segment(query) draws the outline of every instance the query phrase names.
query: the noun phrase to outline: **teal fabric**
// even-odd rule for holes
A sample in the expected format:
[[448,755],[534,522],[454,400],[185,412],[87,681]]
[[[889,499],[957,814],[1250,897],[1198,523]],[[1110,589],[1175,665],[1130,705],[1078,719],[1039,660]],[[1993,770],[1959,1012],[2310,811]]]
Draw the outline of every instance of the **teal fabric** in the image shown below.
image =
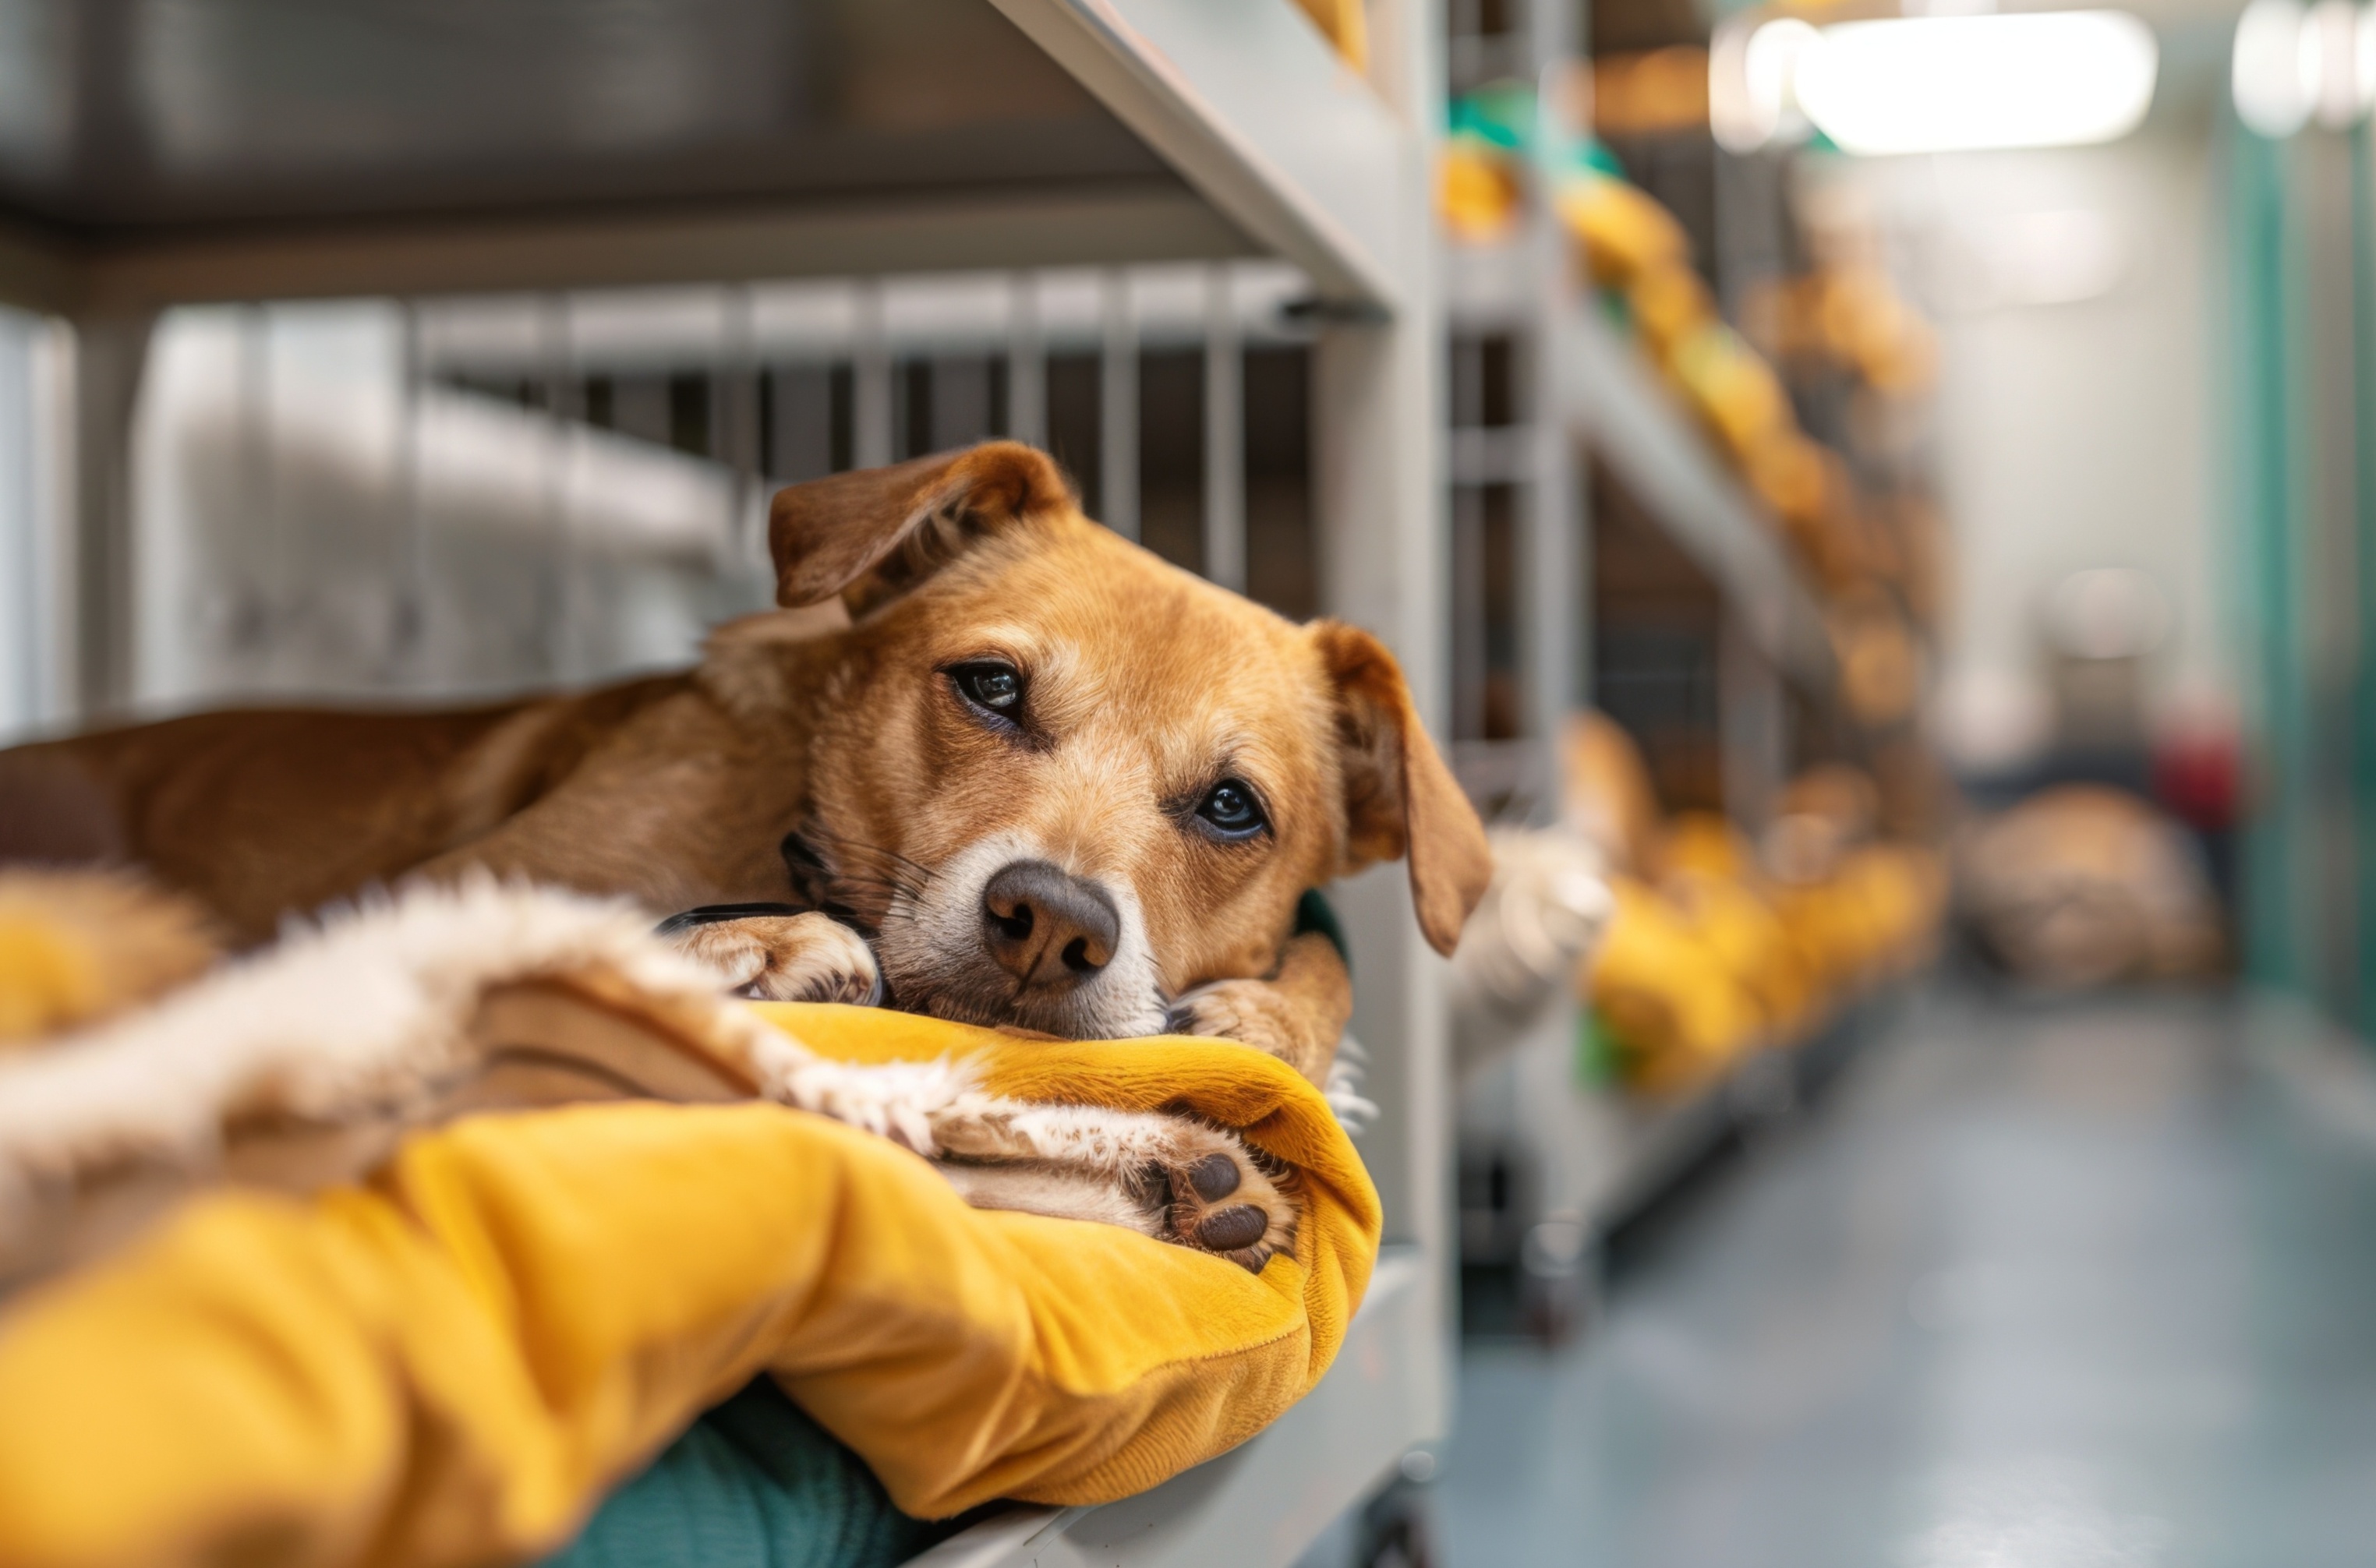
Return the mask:
[[794,1405],[770,1380],[761,1377],[702,1418],[639,1475],[614,1492],[595,1514],[577,1540],[548,1561],[545,1568],[892,1568],[962,1528],[974,1515],[933,1523],[902,1515],[864,1464]]

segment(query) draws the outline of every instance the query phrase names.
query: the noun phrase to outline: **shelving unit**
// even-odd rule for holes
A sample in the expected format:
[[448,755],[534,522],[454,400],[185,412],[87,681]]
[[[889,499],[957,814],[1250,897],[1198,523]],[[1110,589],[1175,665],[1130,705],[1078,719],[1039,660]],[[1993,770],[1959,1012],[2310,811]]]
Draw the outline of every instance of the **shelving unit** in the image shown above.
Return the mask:
[[[1714,593],[1717,624],[1705,683],[1726,810],[1751,825],[1764,817],[1786,769],[1789,716],[1831,705],[1838,676],[1826,622],[1774,525],[1672,389],[1580,283],[1578,257],[1546,199],[1560,171],[1537,168],[1511,234],[1495,244],[1446,244],[1443,272],[1452,346],[1453,432],[1448,453],[1455,552],[1463,548],[1464,502],[1513,537],[1491,546],[1510,563],[1504,588],[1455,596],[1452,668],[1462,777],[1476,800],[1515,822],[1539,825],[1556,817],[1561,788],[1557,738],[1571,708],[1591,701],[1596,683],[1596,473],[1623,491],[1627,514],[1657,533],[1660,548]],[[1578,1010],[1562,998],[1526,1025],[1463,1018],[1463,1058],[1488,1060],[1461,1093],[1464,1259],[1519,1270],[1523,1312],[1552,1334],[1574,1317],[1589,1292],[1592,1253],[1610,1230],[1685,1175],[1764,1107],[1783,1099],[1854,1030],[1845,1024],[1794,1051],[1764,1051],[1683,1103],[1645,1108],[1578,1084]],[[1448,63],[1455,92],[1501,82],[1531,86],[1547,118],[1562,113],[1583,55],[1586,7],[1532,0],[1505,6],[1454,6]],[[1464,400],[1464,379],[1487,375],[1489,353],[1502,385]],[[1531,145],[1556,147],[1566,128],[1545,123]],[[1491,684],[1513,677],[1515,702]]]
[[[48,585],[71,608],[39,652],[70,695],[58,718],[88,721],[122,712],[136,692],[141,627],[129,432],[159,314],[193,303],[581,291],[750,280],[1276,257],[1309,278],[1319,606],[1377,632],[1399,656],[1431,719],[1445,712],[1438,408],[1439,305],[1432,273],[1430,151],[1438,116],[1438,23],[1424,0],[1381,0],[1370,7],[1371,65],[1349,66],[1287,0],[728,1],[620,25],[563,0],[427,16],[389,0],[323,0],[302,14],[222,2],[179,8],[172,38],[148,11],[107,9],[108,26],[49,42],[61,57],[29,63],[24,80],[79,84],[56,108],[57,155],[0,181],[0,300],[73,322],[73,548]],[[1368,1090],[1384,1113],[1362,1145],[1385,1201],[1390,1251],[1335,1372],[1275,1430],[1144,1498],[1033,1523],[1029,1550],[977,1538],[978,1561],[1284,1563],[1447,1425],[1445,1016],[1440,966],[1418,934],[1398,866],[1342,886],[1336,897],[1361,979],[1354,1028],[1375,1061]]]

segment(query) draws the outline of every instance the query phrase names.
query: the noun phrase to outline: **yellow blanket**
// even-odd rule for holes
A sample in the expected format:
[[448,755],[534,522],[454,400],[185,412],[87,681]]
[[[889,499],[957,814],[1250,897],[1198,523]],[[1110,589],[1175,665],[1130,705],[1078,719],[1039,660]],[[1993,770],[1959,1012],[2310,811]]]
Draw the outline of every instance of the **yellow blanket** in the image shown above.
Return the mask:
[[1292,1256],[1275,1256],[1262,1273],[1117,1229],[968,1208],[928,1164],[889,1142],[774,1104],[683,1106],[636,1101],[474,1117],[410,1138],[372,1181],[305,1201],[230,1189],[195,1199],[107,1261],[21,1292],[0,1315],[0,1563],[50,1565],[218,1561],[454,1564],[528,1558],[563,1542],[600,1496],[704,1409],[763,1370],[870,1463],[904,1510],[943,1516],[998,1496],[1073,1504],[1125,1496],[1243,1441],[1312,1387],[1329,1364],[1371,1274],[1381,1227],[1376,1194],[1323,1099],[1289,1068],[1239,1046],[1185,1039],[1053,1045],[863,1009],[782,1007],[768,1016],[821,1053],[864,1061],[965,1054],[1000,1094],[1136,1109],[1184,1108],[1230,1126],[1304,1172],[1307,1206]]

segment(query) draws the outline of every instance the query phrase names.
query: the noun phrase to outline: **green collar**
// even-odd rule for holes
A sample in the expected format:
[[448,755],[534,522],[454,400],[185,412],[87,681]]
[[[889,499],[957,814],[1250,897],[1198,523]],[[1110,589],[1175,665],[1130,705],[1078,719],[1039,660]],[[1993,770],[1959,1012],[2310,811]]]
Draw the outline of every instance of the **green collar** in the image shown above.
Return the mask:
[[1335,911],[1322,893],[1315,888],[1302,893],[1297,907],[1292,935],[1317,932],[1325,937],[1336,949],[1350,973],[1351,962],[1348,944]]

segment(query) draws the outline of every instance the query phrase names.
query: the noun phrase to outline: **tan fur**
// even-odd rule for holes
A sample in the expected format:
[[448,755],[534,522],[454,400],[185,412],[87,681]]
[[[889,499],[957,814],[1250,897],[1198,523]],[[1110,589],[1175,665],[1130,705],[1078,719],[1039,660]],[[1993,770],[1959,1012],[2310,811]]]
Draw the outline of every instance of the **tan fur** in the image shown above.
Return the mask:
[[878,969],[873,955],[859,933],[821,913],[812,911],[788,916],[761,916],[694,927],[678,939],[681,950],[718,972],[727,984],[759,999],[870,1004],[878,998]]
[[[1349,996],[1333,954],[1287,944],[1300,893],[1380,859],[1408,854],[1417,913],[1430,942],[1448,952],[1491,871],[1481,827],[1422,731],[1395,662],[1368,633],[1325,622],[1301,628],[1170,565],[1086,519],[1057,469],[1036,450],[999,444],[793,488],[778,496],[770,531],[786,605],[841,604],[854,620],[809,609],[798,628],[730,627],[693,673],[457,714],[244,712],[207,715],[0,754],[0,802],[39,802],[56,830],[0,817],[0,855],[72,849],[132,860],[203,901],[244,939],[261,938],[284,914],[416,872],[448,878],[470,867],[634,899],[656,911],[823,891],[873,943],[896,1005],[1065,1035],[1185,1028],[1247,1039],[1324,1082]],[[999,844],[1116,888],[1145,980],[1061,1004],[1004,997],[948,940],[950,884]],[[850,944],[814,921],[695,936],[753,978],[804,975],[832,996],[852,984]],[[946,667],[987,656],[1011,660],[1029,680],[1033,736],[993,733],[956,698]],[[1185,820],[1194,798],[1226,772],[1255,784],[1275,830],[1255,843],[1218,844]],[[819,889],[796,890],[777,846],[797,829],[824,855]]]

